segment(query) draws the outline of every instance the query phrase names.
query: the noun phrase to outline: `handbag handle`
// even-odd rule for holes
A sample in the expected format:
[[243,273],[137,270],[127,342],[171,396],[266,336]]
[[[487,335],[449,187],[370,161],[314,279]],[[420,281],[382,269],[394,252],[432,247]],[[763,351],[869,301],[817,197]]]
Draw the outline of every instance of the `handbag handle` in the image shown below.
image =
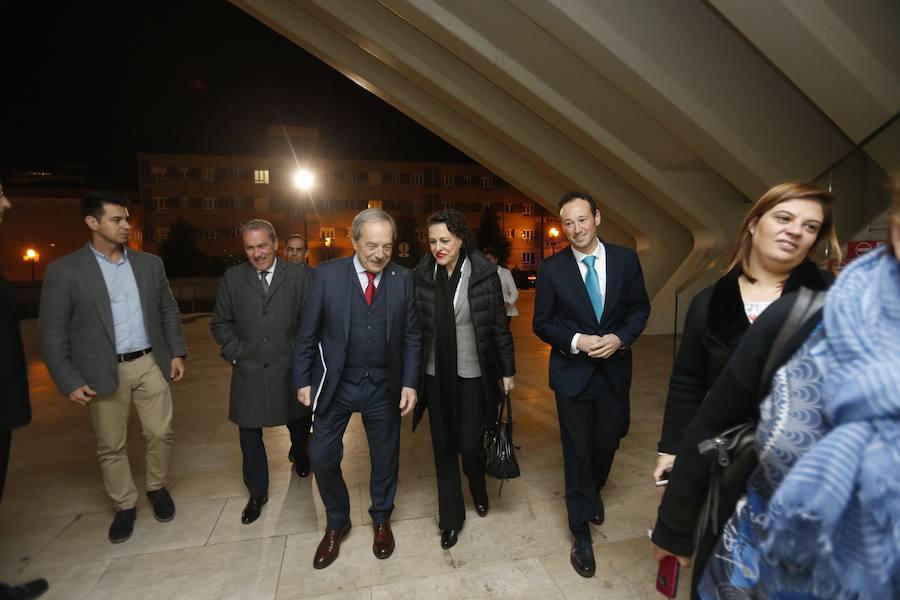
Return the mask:
[[510,436],[512,436],[513,421],[511,411],[511,399],[509,393],[506,393],[504,400],[500,404],[500,409],[498,413],[497,423],[498,425],[504,421],[504,408],[506,413],[506,420],[509,425]]

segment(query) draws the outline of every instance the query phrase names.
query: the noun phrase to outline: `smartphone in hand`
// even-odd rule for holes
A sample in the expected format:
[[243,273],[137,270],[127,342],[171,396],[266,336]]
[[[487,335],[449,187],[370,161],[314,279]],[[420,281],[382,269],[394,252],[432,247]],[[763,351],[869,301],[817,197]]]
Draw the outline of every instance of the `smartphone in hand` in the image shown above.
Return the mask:
[[680,570],[680,564],[675,556],[669,556],[665,557],[659,564],[657,576],[656,587],[657,591],[667,598],[675,598],[677,590],[678,581]]

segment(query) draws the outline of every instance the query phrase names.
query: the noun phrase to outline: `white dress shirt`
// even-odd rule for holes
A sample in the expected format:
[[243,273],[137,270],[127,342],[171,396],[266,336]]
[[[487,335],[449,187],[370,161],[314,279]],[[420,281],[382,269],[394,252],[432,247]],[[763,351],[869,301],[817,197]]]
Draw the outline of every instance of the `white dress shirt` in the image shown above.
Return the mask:
[[[607,282],[606,265],[606,256],[605,247],[601,241],[597,237],[597,244],[591,255],[595,256],[594,268],[598,278],[600,290],[604,301],[604,307],[607,302],[606,286]],[[587,266],[582,261],[588,254],[581,253],[573,247],[570,247],[576,261],[583,283],[587,274]],[[580,352],[576,345],[582,333],[575,333],[572,339],[570,349],[571,353],[576,354]]]
[[[354,254],[353,262],[363,294],[368,286],[368,277],[366,274],[366,270],[359,261],[358,256]],[[376,289],[378,288],[383,271],[376,274],[374,281],[374,285]]]
[[[272,279],[277,263],[277,257],[276,257],[271,267],[265,272],[265,276],[267,285],[271,285]],[[260,275],[264,271],[258,271],[258,278],[259,276],[261,281]]]

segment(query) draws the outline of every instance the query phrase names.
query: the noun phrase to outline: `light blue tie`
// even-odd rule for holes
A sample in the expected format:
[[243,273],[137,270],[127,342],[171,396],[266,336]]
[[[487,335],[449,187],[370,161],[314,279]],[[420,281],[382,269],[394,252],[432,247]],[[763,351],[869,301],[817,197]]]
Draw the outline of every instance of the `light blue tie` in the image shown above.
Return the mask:
[[599,281],[594,265],[597,256],[589,255],[581,260],[587,267],[587,271],[585,279],[585,285],[599,325],[603,312],[604,302],[603,295],[600,288]]

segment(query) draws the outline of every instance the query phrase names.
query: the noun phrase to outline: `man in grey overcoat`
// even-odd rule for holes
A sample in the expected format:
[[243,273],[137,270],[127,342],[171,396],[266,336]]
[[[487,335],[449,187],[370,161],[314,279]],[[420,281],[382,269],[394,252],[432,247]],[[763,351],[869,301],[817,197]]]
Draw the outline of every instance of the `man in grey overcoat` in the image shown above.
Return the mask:
[[289,456],[294,462],[294,469],[300,478],[309,475],[310,467],[306,444],[311,424],[311,410],[298,402],[292,379],[293,339],[309,284],[310,270],[277,258],[278,240],[272,224],[262,219],[254,219],[244,224],[240,230],[247,262],[230,268],[223,277],[217,294],[215,312],[211,325],[212,333],[221,349],[220,354],[232,367],[229,419],[238,426],[243,459],[243,475],[250,497],[242,513],[242,523],[249,524],[257,519],[266,501],[269,481],[267,458],[261,428],[287,425],[292,445]]
[[92,238],[84,247],[49,264],[44,277],[39,314],[42,354],[51,376],[63,395],[75,403],[88,406],[97,438],[98,456],[104,483],[117,511],[108,535],[113,544],[127,540],[132,535],[137,494],[128,459],[127,434],[130,407],[135,405],[146,442],[146,489],[157,520],[164,522],[174,518],[175,506],[165,486],[173,442],[173,408],[169,382],[183,379],[187,351],[178,307],[170,290],[161,258],[126,247],[131,229],[126,200],[116,196],[92,192],[81,200],[81,211]]

